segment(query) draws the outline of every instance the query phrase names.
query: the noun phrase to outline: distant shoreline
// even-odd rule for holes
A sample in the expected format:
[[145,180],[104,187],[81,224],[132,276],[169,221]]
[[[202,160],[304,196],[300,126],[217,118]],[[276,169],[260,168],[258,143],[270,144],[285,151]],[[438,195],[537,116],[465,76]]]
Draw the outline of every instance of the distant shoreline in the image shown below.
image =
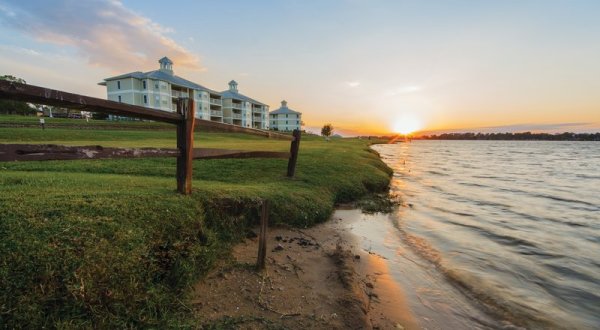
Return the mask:
[[529,132],[517,133],[471,133],[446,133],[438,135],[428,135],[412,138],[412,140],[482,140],[486,141],[491,140],[527,141],[600,141],[600,132],[592,133],[576,133],[566,132],[553,134],[545,133],[533,133]]

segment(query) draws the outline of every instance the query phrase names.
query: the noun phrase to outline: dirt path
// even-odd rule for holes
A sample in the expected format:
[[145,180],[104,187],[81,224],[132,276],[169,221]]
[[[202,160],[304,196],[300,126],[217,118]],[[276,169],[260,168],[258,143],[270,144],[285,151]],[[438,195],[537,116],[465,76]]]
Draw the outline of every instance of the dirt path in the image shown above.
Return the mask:
[[265,272],[256,272],[254,268],[257,252],[258,238],[250,238],[235,247],[231,260],[224,262],[195,286],[192,305],[203,327],[246,329],[284,328],[289,329],[409,329],[418,328],[404,301],[401,290],[386,275],[385,263],[378,262],[378,257],[356,249],[351,239],[338,229],[334,220],[307,230],[272,228],[268,232],[267,265]]

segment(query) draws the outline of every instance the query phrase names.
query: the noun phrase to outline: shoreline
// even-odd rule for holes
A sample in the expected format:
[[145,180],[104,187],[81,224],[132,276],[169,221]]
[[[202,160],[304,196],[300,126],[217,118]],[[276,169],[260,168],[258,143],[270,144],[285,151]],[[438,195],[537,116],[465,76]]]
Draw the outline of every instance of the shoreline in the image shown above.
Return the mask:
[[280,326],[291,329],[318,328],[349,329],[420,329],[408,305],[401,287],[390,275],[387,266],[382,257],[362,249],[358,240],[347,229],[348,219],[339,218],[337,211],[332,218],[324,223],[303,230],[287,227],[275,227],[268,229],[266,270],[260,272],[254,271],[258,242],[256,237],[248,238],[233,247],[231,259],[223,262],[195,285],[190,301],[191,307],[204,327],[234,326],[252,330],[266,326]]

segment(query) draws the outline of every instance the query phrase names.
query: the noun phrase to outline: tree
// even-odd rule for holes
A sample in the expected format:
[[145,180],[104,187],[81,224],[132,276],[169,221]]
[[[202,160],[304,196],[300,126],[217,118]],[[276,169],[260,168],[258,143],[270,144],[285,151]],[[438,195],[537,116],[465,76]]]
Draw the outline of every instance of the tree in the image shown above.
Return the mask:
[[325,124],[321,130],[321,135],[326,137],[329,138],[333,133],[334,127],[331,125],[333,124],[327,123],[329,124]]
[[24,79],[15,77],[16,76],[8,75],[2,75],[4,76],[0,76],[0,80],[4,80],[14,82],[25,84],[26,84],[26,81]]
[[[36,113],[36,109],[25,102],[9,100],[0,100],[0,114],[13,114],[28,115]],[[25,80],[21,79],[11,75],[0,75],[0,80],[3,80],[25,84]]]

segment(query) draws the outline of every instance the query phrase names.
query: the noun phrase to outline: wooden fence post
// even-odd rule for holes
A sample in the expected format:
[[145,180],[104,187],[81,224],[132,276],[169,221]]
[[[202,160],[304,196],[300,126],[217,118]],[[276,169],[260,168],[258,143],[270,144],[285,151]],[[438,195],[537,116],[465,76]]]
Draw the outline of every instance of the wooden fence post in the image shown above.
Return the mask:
[[258,251],[257,264],[256,266],[258,270],[263,270],[265,267],[265,262],[267,246],[266,247],[268,221],[269,213],[269,204],[268,200],[263,200],[262,204],[260,224],[259,241]]
[[186,195],[191,193],[192,183],[193,139],[195,119],[195,106],[193,98],[179,98],[177,104],[177,112],[183,116],[183,120],[177,124],[177,147],[180,151],[180,155],[177,159],[177,171],[176,175],[177,179],[177,191]]
[[295,174],[296,165],[297,161],[298,154],[300,141],[301,137],[301,131],[297,129],[295,129],[292,134],[294,138],[291,143],[290,150],[290,157],[288,163],[287,176],[292,178]]

